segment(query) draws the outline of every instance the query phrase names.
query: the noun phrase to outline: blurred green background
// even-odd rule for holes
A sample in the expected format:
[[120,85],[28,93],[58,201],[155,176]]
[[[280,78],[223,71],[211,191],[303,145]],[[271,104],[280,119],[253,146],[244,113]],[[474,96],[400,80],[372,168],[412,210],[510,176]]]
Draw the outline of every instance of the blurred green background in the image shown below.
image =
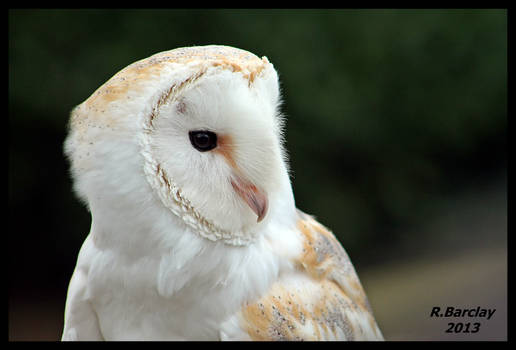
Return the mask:
[[[137,60],[176,47],[211,44],[235,46],[269,58],[279,72],[284,100],[282,111],[287,117],[286,138],[297,206],[331,228],[347,250],[359,274],[386,339],[397,340],[504,340],[507,334],[507,10],[214,10],[8,10],[8,85],[9,141],[8,164],[9,238],[9,340],[55,340],[60,339],[66,290],[80,246],[89,231],[90,215],[75,198],[62,149],[69,112],[120,69]],[[445,334],[448,320],[428,317],[433,306],[497,308],[496,314],[475,334]]]

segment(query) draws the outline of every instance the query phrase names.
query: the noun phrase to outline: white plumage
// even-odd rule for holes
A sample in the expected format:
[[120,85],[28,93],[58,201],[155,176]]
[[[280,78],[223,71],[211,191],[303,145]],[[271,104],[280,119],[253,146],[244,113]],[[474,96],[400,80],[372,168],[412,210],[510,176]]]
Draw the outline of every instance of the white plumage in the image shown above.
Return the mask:
[[203,46],[177,49],[157,54],[128,66],[113,77],[73,111],[65,151],[70,160],[75,190],[91,211],[92,221],[91,230],[81,249],[68,292],[63,340],[244,340],[382,339],[363,290],[347,255],[333,235],[311,217],[296,209],[282,146],[282,120],[278,110],[280,98],[277,74],[271,63],[248,52],[227,46]]

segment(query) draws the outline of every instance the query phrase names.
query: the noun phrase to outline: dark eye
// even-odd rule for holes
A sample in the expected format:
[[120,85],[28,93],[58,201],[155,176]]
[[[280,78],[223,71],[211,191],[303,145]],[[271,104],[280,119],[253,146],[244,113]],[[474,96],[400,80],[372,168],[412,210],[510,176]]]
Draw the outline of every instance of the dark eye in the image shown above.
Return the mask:
[[203,152],[211,150],[217,146],[217,135],[211,131],[207,131],[203,130],[204,131],[190,131],[189,134],[190,141],[193,147],[199,151]]

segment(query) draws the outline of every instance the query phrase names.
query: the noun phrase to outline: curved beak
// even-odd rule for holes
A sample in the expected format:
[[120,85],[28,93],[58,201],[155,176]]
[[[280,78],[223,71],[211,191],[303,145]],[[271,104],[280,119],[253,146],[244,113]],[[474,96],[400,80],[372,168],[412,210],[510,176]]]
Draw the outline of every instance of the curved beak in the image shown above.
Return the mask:
[[262,221],[265,216],[267,212],[268,206],[268,200],[266,194],[262,191],[258,189],[255,185],[248,181],[237,175],[231,179],[231,184],[236,192],[253,211],[257,216],[257,222]]

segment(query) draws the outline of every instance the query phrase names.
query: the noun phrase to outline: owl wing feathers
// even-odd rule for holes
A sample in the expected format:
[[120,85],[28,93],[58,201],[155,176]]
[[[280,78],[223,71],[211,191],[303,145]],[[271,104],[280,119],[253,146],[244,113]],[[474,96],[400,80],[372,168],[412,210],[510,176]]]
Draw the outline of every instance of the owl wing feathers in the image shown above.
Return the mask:
[[382,335],[373,317],[367,298],[348,256],[333,234],[312,217],[299,211],[298,229],[303,239],[302,254],[294,261],[296,273],[282,277],[272,285],[267,294],[255,302],[246,304],[241,311],[241,326],[253,340],[382,340]]

